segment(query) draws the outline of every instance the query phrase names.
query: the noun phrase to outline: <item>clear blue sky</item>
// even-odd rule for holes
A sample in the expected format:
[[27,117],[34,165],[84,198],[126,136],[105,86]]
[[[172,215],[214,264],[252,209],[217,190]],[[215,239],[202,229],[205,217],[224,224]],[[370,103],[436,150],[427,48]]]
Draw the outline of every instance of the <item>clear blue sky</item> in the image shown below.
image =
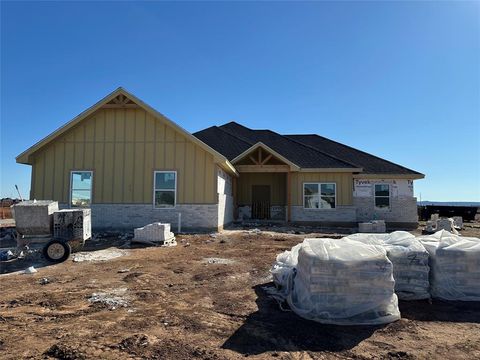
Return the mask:
[[31,167],[14,163],[17,155],[119,86],[123,86],[191,132],[216,124],[234,120],[253,128],[269,128],[281,133],[317,133],[388,159],[426,174],[426,180],[416,181],[415,194],[424,200],[451,201],[480,201],[480,2],[384,2],[231,3],[91,2],[1,2],[1,196],[15,196],[14,184],[18,184],[25,197],[29,192]]

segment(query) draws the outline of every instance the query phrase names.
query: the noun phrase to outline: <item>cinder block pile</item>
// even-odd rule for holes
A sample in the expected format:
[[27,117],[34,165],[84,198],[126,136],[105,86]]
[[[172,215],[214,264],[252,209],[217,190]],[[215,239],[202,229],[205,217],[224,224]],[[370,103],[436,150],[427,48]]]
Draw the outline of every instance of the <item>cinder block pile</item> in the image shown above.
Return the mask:
[[400,299],[405,300],[413,300],[426,299],[430,297],[429,290],[429,254],[421,243],[416,239],[414,235],[404,231],[397,231],[389,234],[363,234],[359,233],[350,235],[344,238],[361,242],[365,244],[383,246],[387,252],[387,256],[393,265],[393,273],[395,281],[395,291]]
[[384,220],[374,220],[369,222],[359,223],[359,232],[362,233],[385,233],[386,231],[386,225]]
[[420,240],[430,254],[431,277],[430,278],[431,288],[430,290],[433,297],[449,300],[474,301],[480,301],[480,238],[475,238],[463,237],[444,231],[439,231],[433,235],[421,237]]
[[170,224],[157,222],[155,223],[149,224],[143,227],[134,229],[134,235],[133,242],[150,243],[161,245],[175,245],[175,237],[170,228]]
[[397,302],[397,298],[394,292],[394,281],[392,273],[392,264],[387,258],[385,249],[380,246],[368,245],[347,239],[342,242],[331,239],[305,239],[298,253],[298,263],[294,280],[295,285],[288,303],[296,313],[303,317],[324,323],[352,325],[357,324],[376,324],[387,323],[399,319],[400,315]]

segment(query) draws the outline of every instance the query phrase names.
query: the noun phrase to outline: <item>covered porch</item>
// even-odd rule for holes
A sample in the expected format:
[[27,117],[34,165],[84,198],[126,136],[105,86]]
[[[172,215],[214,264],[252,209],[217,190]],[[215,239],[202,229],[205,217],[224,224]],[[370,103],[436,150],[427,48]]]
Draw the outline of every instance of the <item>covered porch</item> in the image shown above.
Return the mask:
[[297,166],[284,158],[266,145],[258,142],[244,153],[240,155],[232,162],[237,170],[240,176],[233,180],[234,216],[235,220],[246,221],[250,220],[261,221],[271,221],[286,222],[290,221],[291,207],[291,174],[292,170],[297,170]]

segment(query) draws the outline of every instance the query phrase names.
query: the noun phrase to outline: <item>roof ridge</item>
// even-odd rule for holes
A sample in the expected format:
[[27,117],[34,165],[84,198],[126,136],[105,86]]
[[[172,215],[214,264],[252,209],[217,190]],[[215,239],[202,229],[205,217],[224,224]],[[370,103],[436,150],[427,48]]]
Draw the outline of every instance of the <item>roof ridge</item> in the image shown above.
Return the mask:
[[391,161],[372,154],[345,144],[339,142],[325,137],[317,134],[291,134],[289,135],[285,135],[286,137],[295,136],[313,136],[321,138],[334,143],[342,146],[362,153],[375,158],[389,163],[402,168],[409,171],[419,174],[421,174],[421,173],[398,164]]
[[233,133],[230,131],[226,129],[222,128],[222,126],[232,123],[243,127],[251,131],[253,131],[254,130],[244,127],[244,126],[233,121],[218,127],[218,129],[229,135],[234,137],[242,141],[250,146],[252,146],[258,142],[253,142],[243,137]]

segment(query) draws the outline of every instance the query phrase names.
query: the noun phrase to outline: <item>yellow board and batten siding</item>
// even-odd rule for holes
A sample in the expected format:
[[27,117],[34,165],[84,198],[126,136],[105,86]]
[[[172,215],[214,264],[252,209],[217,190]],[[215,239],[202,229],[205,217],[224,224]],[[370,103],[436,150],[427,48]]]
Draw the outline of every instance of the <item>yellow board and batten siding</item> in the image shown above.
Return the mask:
[[[303,184],[311,182],[314,183],[335,183],[337,194],[337,205],[352,205],[352,196],[353,182],[351,173],[303,172],[291,172],[291,201],[293,206],[303,206]],[[247,205],[251,203],[252,199],[252,185],[266,185],[270,186],[271,196],[271,205],[287,205],[286,194],[286,172],[280,173],[241,173],[238,180],[237,191],[237,203],[243,205]]]
[[291,193],[292,205],[297,206],[303,206],[303,184],[311,182],[316,183],[336,183],[336,197],[337,205],[352,205],[353,201],[353,179],[351,173],[333,173],[321,172],[317,173],[311,172],[291,172],[291,185],[292,183]]
[[161,119],[155,117],[141,108],[127,108],[123,109],[101,108],[49,144],[35,152],[32,167],[32,199],[51,199],[68,204],[70,193],[70,170],[93,170],[93,203],[124,203],[153,204],[153,174],[155,170],[177,170],[177,204],[213,204],[217,203],[215,163],[213,156]]

